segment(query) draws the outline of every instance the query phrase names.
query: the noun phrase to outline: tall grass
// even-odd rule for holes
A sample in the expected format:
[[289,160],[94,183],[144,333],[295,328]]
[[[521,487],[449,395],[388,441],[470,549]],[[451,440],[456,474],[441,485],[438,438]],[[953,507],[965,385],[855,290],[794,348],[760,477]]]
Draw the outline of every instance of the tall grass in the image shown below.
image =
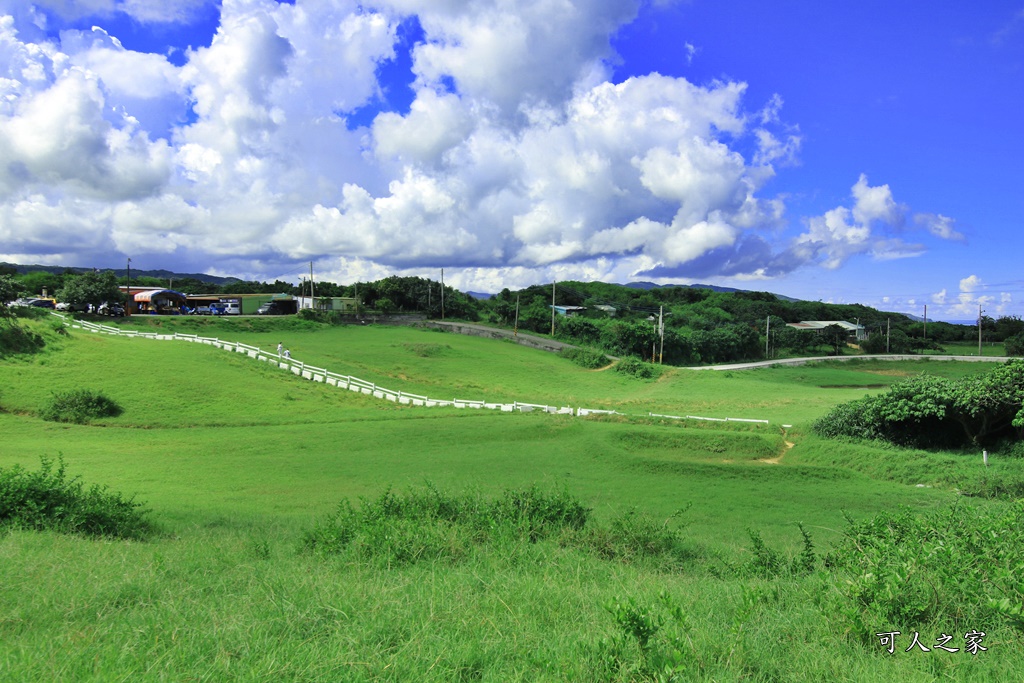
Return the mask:
[[[881,602],[869,608],[844,587],[867,572],[848,551],[849,563],[825,565],[821,558],[848,548],[846,539],[889,538],[884,515],[907,503],[906,526],[942,541],[941,511],[955,495],[944,475],[974,465],[953,455],[887,452],[859,444],[826,445],[803,427],[834,404],[888,382],[887,370],[912,372],[912,365],[799,368],[725,374],[672,370],[648,383],[577,367],[556,356],[491,341],[391,328],[333,328],[180,321],[210,334],[272,348],[281,340],[302,360],[417,393],[605,405],[639,417],[599,419],[399,406],[301,379],[247,358],[208,347],[73,333],[43,354],[1,362],[0,467],[29,466],[62,451],[70,471],[142,498],[165,533],[139,544],[11,527],[0,539],[0,669],[15,680],[481,680],[485,681],[590,680],[1022,680],[1024,657],[1014,620],[1016,592],[984,593],[996,606],[961,615],[950,583],[937,610],[895,619]],[[51,394],[83,385],[117,398],[125,413],[84,425],[42,422],[36,415]],[[986,630],[987,653],[886,653],[873,633],[893,629],[935,637],[942,630]],[[979,501],[952,531],[1004,529],[1005,502]],[[771,425],[684,422],[643,417],[648,412],[771,418]],[[911,535],[887,546],[932,581]],[[943,371],[962,371],[944,363],[926,363]],[[563,510],[547,522],[541,510]]]

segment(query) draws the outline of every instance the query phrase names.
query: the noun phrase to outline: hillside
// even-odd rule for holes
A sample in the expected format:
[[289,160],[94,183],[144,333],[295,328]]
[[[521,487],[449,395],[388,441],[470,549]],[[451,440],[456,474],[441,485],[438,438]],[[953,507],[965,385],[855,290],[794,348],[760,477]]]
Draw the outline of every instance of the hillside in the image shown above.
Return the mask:
[[[116,322],[124,331],[159,331],[167,340],[72,331],[63,336],[43,316],[19,320],[46,336],[44,351],[0,360],[1,483],[14,464],[34,470],[42,457],[62,455],[70,474],[138,497],[162,532],[144,542],[101,540],[14,528],[0,532],[1,658],[6,673],[17,680],[486,680],[843,680],[853,670],[859,680],[911,680],[939,674],[954,678],[965,661],[979,680],[1010,681],[1024,676],[1024,653],[1011,628],[996,615],[945,599],[927,614],[892,617],[860,603],[844,588],[860,574],[823,564],[825,554],[842,542],[845,516],[864,521],[904,505],[945,515],[952,487],[965,488],[976,469],[955,455],[825,443],[806,432],[807,423],[834,405],[921,370],[916,364],[822,366],[719,374],[676,370],[644,382],[609,370],[587,371],[557,356],[491,340],[404,328],[333,326],[293,319],[208,320],[136,318]],[[297,363],[349,374],[383,386],[430,396],[605,405],[630,416],[590,417],[405,405],[309,379],[247,354],[196,342],[189,335],[242,342],[266,350],[286,343]],[[937,658],[886,655],[873,633],[881,628],[928,634],[986,631],[988,653]],[[88,387],[120,403],[124,413],[84,425],[43,422],[38,413],[55,392]],[[662,410],[713,416],[768,417],[770,425],[660,419],[645,414]],[[976,509],[964,499],[955,514],[982,525],[1005,506],[996,500]],[[988,476],[1021,477],[1018,464],[994,454]],[[979,364],[931,363],[929,372],[977,373]],[[570,511],[580,523],[561,527],[538,511]],[[783,433],[775,421],[786,419],[795,426]],[[508,506],[525,511],[509,523]],[[812,535],[808,547],[797,523]]]

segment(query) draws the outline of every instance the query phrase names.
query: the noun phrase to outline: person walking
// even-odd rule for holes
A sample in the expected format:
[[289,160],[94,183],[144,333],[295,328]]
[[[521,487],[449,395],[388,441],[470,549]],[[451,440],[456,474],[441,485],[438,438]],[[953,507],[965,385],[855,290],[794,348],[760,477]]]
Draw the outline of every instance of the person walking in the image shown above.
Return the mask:
[[283,343],[278,342],[280,343],[277,346],[277,354],[280,358],[282,356],[283,348]]
[[290,360],[291,356],[290,351],[291,350],[285,349],[283,353],[283,357]]

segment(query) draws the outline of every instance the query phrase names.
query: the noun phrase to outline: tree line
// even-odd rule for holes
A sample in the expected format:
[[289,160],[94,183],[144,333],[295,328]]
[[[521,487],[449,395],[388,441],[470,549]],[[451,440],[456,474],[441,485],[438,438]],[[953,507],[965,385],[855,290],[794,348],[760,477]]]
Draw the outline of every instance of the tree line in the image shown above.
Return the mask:
[[[562,340],[620,356],[630,356],[672,364],[718,363],[778,357],[844,353],[850,338],[839,326],[816,332],[791,328],[786,324],[807,320],[843,320],[863,325],[868,336],[858,344],[865,353],[907,353],[943,349],[943,344],[977,342],[978,326],[916,320],[899,313],[881,311],[859,304],[836,304],[788,299],[766,292],[715,290],[701,287],[669,286],[646,289],[606,283],[569,281],[528,287],[515,292],[507,288],[489,299],[478,299],[427,278],[393,276],[370,282],[358,282],[345,285],[327,281],[284,282],[232,281],[220,285],[189,277],[157,278],[145,276],[131,278],[132,286],[165,287],[187,294],[217,294],[280,293],[302,296],[355,298],[363,310],[391,313],[421,313],[431,317],[484,322],[534,333],[551,334]],[[77,272],[69,269],[62,273],[40,271],[0,274],[17,295],[41,296],[43,290],[72,302],[92,302],[118,298],[118,286],[127,284],[127,278],[110,272]],[[1019,316],[986,317],[981,318],[981,334],[984,342],[1005,343],[1010,355],[1024,354],[1024,323]],[[552,305],[585,307],[582,314],[570,317],[552,315]]]

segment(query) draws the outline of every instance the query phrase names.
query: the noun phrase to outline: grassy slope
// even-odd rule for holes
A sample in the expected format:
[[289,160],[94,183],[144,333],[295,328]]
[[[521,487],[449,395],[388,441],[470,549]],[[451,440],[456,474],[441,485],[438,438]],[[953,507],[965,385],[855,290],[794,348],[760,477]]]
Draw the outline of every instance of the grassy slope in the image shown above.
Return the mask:
[[[653,604],[662,589],[678,597],[691,615],[704,674],[712,678],[865,680],[872,677],[926,680],[941,673],[965,680],[1015,680],[1023,674],[1019,658],[887,659],[870,647],[854,647],[822,626],[818,605],[830,588],[808,582],[779,581],[767,587],[695,574],[667,574],[595,560],[558,548],[528,548],[451,567],[428,565],[388,571],[321,561],[294,553],[299,532],[342,499],[431,481],[443,487],[497,490],[536,483],[566,487],[605,519],[634,505],[660,519],[689,502],[687,534],[706,552],[740,562],[748,528],[758,528],[771,543],[793,548],[799,538],[794,524],[806,521],[820,543],[840,528],[843,509],[859,518],[902,503],[929,508],[951,498],[946,491],[874,480],[828,462],[830,445],[800,435],[806,423],[838,401],[862,395],[917,367],[901,365],[780,369],[726,374],[677,371],[652,384],[580,369],[554,356],[498,342],[414,330],[372,328],[288,329],[286,345],[307,362],[430,396],[539,401],[647,412],[725,414],[794,422],[797,445],[775,466],[757,460],[784,453],[777,427],[659,424],[402,407],[302,380],[247,358],[196,345],[75,334],[60,352],[0,364],[1,466],[36,464],[39,455],[63,454],[72,472],[141,497],[170,535],[146,544],[100,543],[45,534],[12,533],[0,541],[0,670],[18,672],[23,679],[105,680],[116,676],[265,680],[368,679],[580,680],[592,674],[596,638],[613,633],[602,603],[618,595]],[[88,427],[43,424],[33,414],[52,391],[78,387],[102,390],[127,408],[122,416]],[[272,349],[283,334],[234,329],[219,334]],[[742,591],[757,589],[752,613],[738,611]],[[942,363],[928,364],[938,372],[978,371]],[[1012,646],[997,632],[995,651]]]

